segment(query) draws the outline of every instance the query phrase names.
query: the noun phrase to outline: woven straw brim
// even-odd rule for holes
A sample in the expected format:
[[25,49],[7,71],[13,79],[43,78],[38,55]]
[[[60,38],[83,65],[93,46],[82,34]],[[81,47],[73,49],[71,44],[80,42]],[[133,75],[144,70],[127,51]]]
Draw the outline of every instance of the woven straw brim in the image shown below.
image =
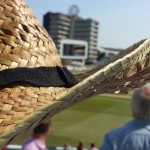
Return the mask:
[[[145,84],[149,82],[149,78],[148,75],[150,70],[149,69],[149,45],[149,39],[145,39],[138,42],[118,54],[111,59],[102,64],[98,65],[88,69],[85,71],[76,75],[75,76],[78,81],[79,82],[88,77],[96,72],[105,68],[119,59],[122,59],[122,65],[123,67],[126,66],[126,63],[124,63],[122,58],[125,57],[127,57],[128,61],[132,63],[129,69],[128,67],[122,71],[112,77],[111,76],[106,80],[103,81],[103,84],[104,83],[100,89],[102,94],[103,93],[126,93],[131,89],[138,87],[140,87]],[[138,51],[139,53],[133,57],[132,58],[129,54],[134,51],[139,49],[143,49],[148,50],[145,52],[144,59],[141,52],[139,55],[140,51]],[[110,68],[106,71],[110,71],[108,70],[111,69],[115,71],[113,68]],[[141,59],[141,61],[138,60]],[[118,68],[121,69],[121,68],[122,67]],[[99,92],[100,92],[100,91],[96,90]],[[135,61],[135,65],[134,63]]]
[[[12,88],[6,88],[1,90],[0,100],[4,105],[0,107],[2,108],[0,116],[1,117],[0,132],[0,144],[1,146],[12,141],[16,137],[33,128],[39,123],[44,120],[51,117],[61,111],[91,96],[103,93],[118,93],[120,92],[125,93],[129,90],[133,88],[141,86],[146,83],[150,81],[149,73],[150,69],[149,57],[150,47],[150,40],[148,39],[142,41],[135,45],[131,47],[113,59],[109,64],[101,66],[101,68],[98,72],[96,69],[92,72],[97,71],[91,75],[72,88],[68,89],[62,88],[41,88],[26,86],[16,86]],[[80,74],[81,75],[76,76],[79,80],[84,74]],[[11,108],[16,108],[16,110],[11,110]]]

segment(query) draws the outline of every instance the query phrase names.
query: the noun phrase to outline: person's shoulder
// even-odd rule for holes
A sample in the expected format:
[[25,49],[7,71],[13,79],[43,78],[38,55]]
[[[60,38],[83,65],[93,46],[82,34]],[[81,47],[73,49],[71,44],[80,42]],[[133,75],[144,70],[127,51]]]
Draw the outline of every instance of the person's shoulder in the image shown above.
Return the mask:
[[112,130],[105,135],[103,144],[100,149],[101,150],[110,149],[115,146],[119,144],[121,139],[123,139],[123,136],[124,138],[126,134],[130,132],[128,132],[129,129],[127,128],[130,128],[130,124],[131,124],[129,121],[128,123],[118,128],[116,128]]
[[[124,143],[125,144],[134,146],[138,147],[137,146],[145,145],[144,144],[146,140],[146,143],[150,143],[150,130],[147,128],[150,126],[146,126],[145,123],[141,122],[139,123],[138,124],[136,120],[133,120],[122,126],[118,128],[114,129],[108,133],[106,135],[104,139],[104,144],[103,144],[102,150],[107,148],[103,148],[104,147],[112,147],[117,145],[118,147]],[[134,143],[137,143],[135,146]],[[136,141],[138,142],[135,142]]]
[[23,143],[22,150],[32,150],[30,149],[35,150],[36,150],[36,146],[35,142],[33,138],[30,137]]
[[133,125],[134,121],[131,121],[122,126],[114,129],[112,130],[108,133],[107,132],[107,136],[111,139],[114,139],[115,137],[118,138],[121,136],[123,136],[127,134],[133,130],[132,127],[133,129]]
[[23,145],[22,150],[38,150],[35,144],[33,143],[29,143],[25,145]]
[[116,139],[122,138],[128,136],[128,137],[132,136],[136,135],[135,136],[139,137],[143,135],[146,136],[146,135],[150,137],[150,126],[146,126],[142,124],[144,123],[142,122],[140,122],[142,125],[138,124],[140,123],[136,121],[138,120],[133,120],[129,122],[122,126],[118,128],[114,129],[107,134],[107,136],[109,139],[113,139],[118,138]]

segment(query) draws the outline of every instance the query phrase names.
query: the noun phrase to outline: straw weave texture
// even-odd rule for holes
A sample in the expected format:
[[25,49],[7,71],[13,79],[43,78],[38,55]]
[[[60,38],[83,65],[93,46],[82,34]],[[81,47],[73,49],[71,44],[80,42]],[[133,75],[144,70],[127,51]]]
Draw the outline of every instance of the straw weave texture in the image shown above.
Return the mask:
[[[14,138],[30,129],[34,127],[40,122],[48,118],[49,118],[63,110],[81,101],[94,95],[105,93],[125,93],[132,88],[139,87],[146,83],[150,81],[149,73],[150,69],[149,57],[150,47],[150,41],[148,38],[138,45],[135,49],[133,48],[128,54],[123,56],[115,61],[105,66],[101,69],[95,73],[88,77],[72,88],[68,89],[62,88],[45,88],[41,87],[40,89],[35,87],[22,86],[22,90],[21,87],[9,88],[4,89],[0,92],[7,94],[12,92],[12,96],[8,100],[12,107],[13,102],[18,101],[18,104],[22,102],[22,107],[16,105],[17,109],[14,111],[9,110],[5,111],[4,115],[0,114],[0,116],[5,116],[2,120],[1,125],[0,131],[2,131],[0,138],[0,146],[6,143],[10,143]],[[52,89],[55,89],[54,93],[52,93]],[[13,117],[15,113],[18,117]],[[8,121],[4,123],[3,122],[5,119]],[[7,101],[7,97],[4,102]]]
[[33,15],[31,11],[27,5],[21,0],[0,0],[0,55],[0,70],[11,68],[22,67],[29,67],[50,66],[60,66],[62,65],[55,46],[52,40],[45,30]]
[[[7,143],[10,143],[14,138],[36,126],[37,124],[67,108],[91,96],[104,93],[125,93],[132,88],[139,87],[150,81],[149,73],[150,69],[149,55],[150,51],[150,40],[146,39],[132,46],[108,62],[103,65],[97,66],[94,68],[83,73],[76,75],[77,80],[81,82],[70,89],[49,87],[35,87],[28,84],[18,85],[20,84],[14,84],[6,88],[0,89],[0,147]],[[54,66],[62,66],[58,53],[52,40],[44,29],[33,15],[31,11],[25,3],[21,0],[0,0],[0,70],[9,69],[7,68],[25,67]]]
[[[46,66],[50,67],[57,66],[62,66],[62,64],[55,46],[51,38],[46,31],[40,24],[28,6],[21,0],[0,0],[0,71],[11,68],[22,67],[27,67],[31,68],[35,67]],[[39,108],[52,100],[56,95],[56,93],[62,93],[66,88],[54,88],[52,87],[48,88],[44,88],[32,87],[29,85],[11,85],[9,88],[0,89],[0,134],[5,133],[10,129],[18,122]]]

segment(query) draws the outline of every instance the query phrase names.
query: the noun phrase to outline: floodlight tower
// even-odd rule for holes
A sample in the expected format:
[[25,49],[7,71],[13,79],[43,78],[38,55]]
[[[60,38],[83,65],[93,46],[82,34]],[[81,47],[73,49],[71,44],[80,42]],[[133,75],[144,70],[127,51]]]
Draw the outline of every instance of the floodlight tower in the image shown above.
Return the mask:
[[72,40],[74,37],[74,32],[75,20],[78,15],[80,11],[79,7],[76,5],[72,5],[69,9],[69,14],[71,17],[71,24],[70,37]]

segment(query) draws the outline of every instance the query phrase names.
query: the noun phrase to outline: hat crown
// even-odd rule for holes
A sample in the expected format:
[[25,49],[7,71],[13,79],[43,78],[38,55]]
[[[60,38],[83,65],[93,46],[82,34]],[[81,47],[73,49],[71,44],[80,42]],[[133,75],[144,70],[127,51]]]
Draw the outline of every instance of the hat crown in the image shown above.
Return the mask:
[[62,65],[56,48],[54,43],[49,35],[45,29],[41,25],[33,14],[30,8],[21,0],[0,0],[0,54],[0,70],[9,69],[7,68],[26,67],[30,67],[28,68],[43,66],[47,66],[51,67],[56,66],[60,66]]

